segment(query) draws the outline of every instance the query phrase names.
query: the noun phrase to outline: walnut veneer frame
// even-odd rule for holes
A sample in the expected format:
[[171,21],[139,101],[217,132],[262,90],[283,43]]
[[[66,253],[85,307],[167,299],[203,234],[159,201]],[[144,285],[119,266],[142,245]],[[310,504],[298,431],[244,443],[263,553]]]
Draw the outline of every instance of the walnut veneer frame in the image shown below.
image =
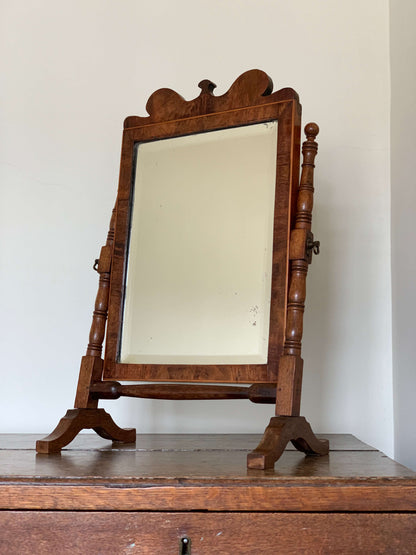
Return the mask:
[[[273,93],[271,79],[263,71],[253,70],[242,74],[223,96],[213,96],[215,85],[207,80],[200,82],[201,94],[192,101],[186,101],[171,89],[161,89],[152,94],[146,107],[149,117],[127,117],[124,127],[118,195],[106,243],[96,264],[100,279],[87,353],[82,360],[74,410],[69,410],[51,435],[36,443],[38,452],[55,452],[71,441],[82,428],[92,428],[103,437],[117,441],[135,442],[135,429],[125,430],[118,427],[104,410],[97,408],[99,399],[114,399],[123,396],[175,399],[226,399],[247,398],[254,402],[276,404],[276,416],[272,418],[261,443],[248,457],[248,466],[254,468],[271,468],[290,440],[299,449],[308,453],[327,454],[328,442],[316,438],[306,420],[299,416],[303,361],[301,355],[302,324],[305,298],[305,281],[312,250],[318,246],[311,233],[311,215],[313,200],[313,171],[317,145],[315,138],[318,132],[317,124],[308,124],[305,129],[308,138],[303,146],[304,159],[300,186],[299,177],[301,109],[297,93],[288,87]],[[273,239],[272,284],[268,357],[266,364],[185,365],[181,364],[123,364],[118,361],[121,330],[132,194],[132,181],[135,145],[139,143],[265,122],[278,121],[276,180]],[[203,385],[198,382],[253,384],[249,387],[223,385]],[[157,382],[153,384],[121,385],[117,380]],[[104,360],[101,355],[105,335],[106,345]]]

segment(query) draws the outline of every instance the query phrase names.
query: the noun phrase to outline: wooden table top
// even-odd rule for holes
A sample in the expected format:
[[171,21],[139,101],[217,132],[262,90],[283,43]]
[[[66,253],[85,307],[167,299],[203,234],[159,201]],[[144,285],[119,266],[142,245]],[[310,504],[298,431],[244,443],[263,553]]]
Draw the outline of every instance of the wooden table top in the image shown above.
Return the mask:
[[330,441],[330,455],[323,457],[308,457],[289,446],[272,471],[246,469],[246,456],[258,443],[260,436],[255,434],[147,434],[138,436],[136,445],[113,444],[92,434],[81,434],[60,454],[35,454],[35,442],[42,436],[33,434],[1,434],[0,439],[0,509],[127,510],[181,510],[268,511],[272,510],[303,511],[341,510],[374,511],[416,511],[416,474],[350,435],[336,434],[324,434]]

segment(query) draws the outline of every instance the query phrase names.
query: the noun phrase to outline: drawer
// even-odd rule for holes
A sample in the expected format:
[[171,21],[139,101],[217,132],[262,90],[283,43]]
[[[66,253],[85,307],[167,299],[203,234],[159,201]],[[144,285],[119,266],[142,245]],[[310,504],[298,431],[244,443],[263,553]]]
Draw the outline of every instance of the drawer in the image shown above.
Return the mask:
[[23,511],[1,511],[0,516],[0,554],[77,554],[88,555],[98,554],[168,554],[177,555],[180,551],[181,538],[190,538],[190,554],[255,554],[330,553],[354,554],[387,553],[414,554],[416,550],[416,514],[410,513],[222,513],[104,512]]

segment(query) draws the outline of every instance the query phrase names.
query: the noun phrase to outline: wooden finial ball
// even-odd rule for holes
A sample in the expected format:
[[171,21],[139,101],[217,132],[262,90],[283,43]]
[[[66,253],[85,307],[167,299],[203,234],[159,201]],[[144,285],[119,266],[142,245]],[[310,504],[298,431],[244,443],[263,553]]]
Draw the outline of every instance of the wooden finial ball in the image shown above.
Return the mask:
[[305,125],[304,131],[308,140],[314,140],[317,135],[319,132],[319,126],[315,123],[312,122]]

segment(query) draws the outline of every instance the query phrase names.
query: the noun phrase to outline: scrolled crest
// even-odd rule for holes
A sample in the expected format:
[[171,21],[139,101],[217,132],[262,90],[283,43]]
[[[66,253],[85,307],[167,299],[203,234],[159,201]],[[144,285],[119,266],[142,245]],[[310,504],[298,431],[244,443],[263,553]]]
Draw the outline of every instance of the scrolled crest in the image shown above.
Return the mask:
[[202,115],[282,100],[298,99],[297,93],[291,88],[282,89],[273,93],[273,83],[270,77],[263,71],[255,69],[244,73],[237,78],[226,93],[217,97],[213,93],[216,86],[213,82],[207,79],[202,80],[198,85],[201,90],[199,96],[192,100],[188,101],[172,89],[164,88],[155,91],[149,98],[146,105],[146,109],[149,115],[147,117],[133,116],[126,118],[123,128],[130,128],[148,124]]

